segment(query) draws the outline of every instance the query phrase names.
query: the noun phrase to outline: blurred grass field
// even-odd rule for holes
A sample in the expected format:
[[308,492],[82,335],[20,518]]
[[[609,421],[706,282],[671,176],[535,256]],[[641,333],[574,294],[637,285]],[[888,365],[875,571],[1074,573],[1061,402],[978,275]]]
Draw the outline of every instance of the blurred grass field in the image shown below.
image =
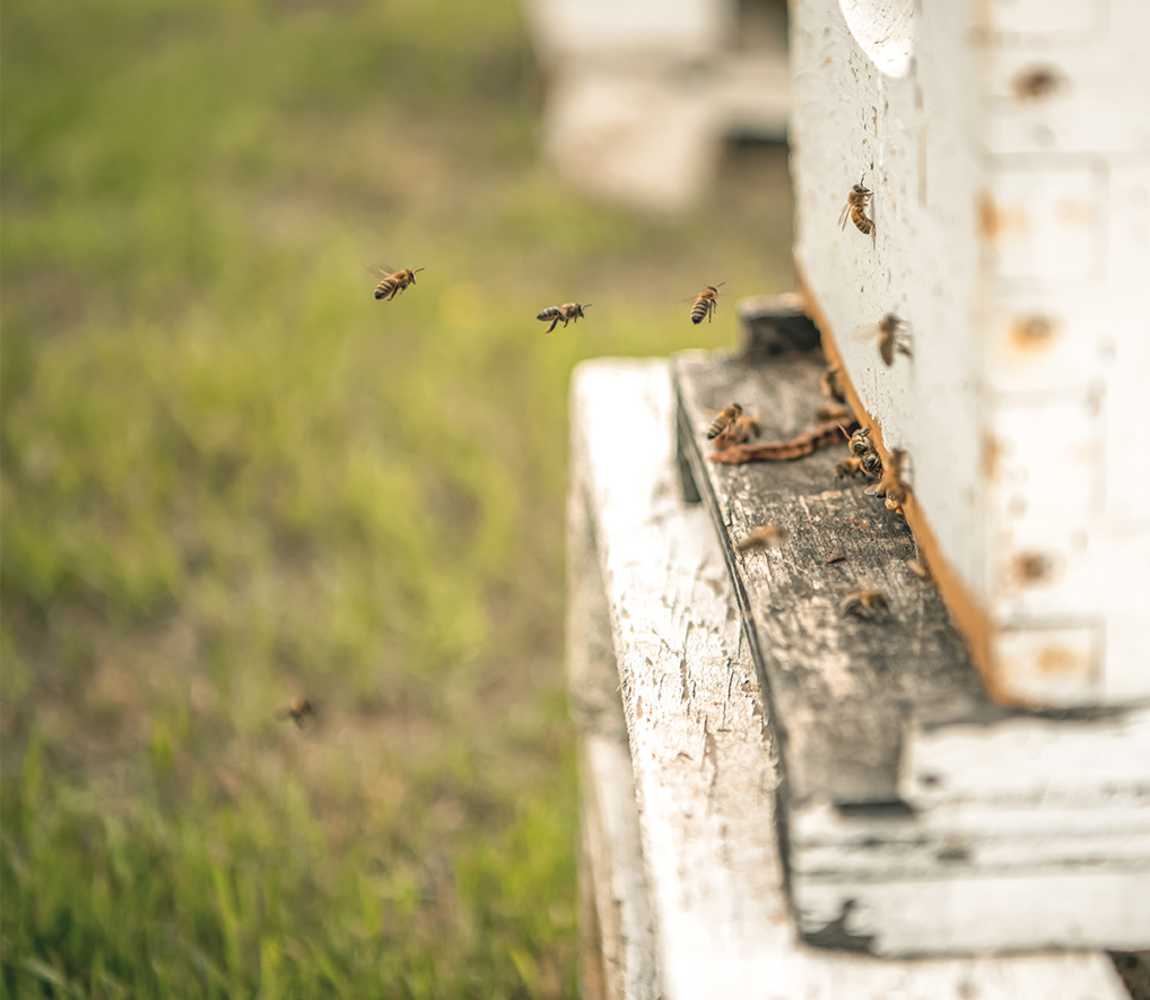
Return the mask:
[[[11,0],[2,13],[2,685],[0,689],[0,993],[7,997],[565,997],[575,995],[576,774],[561,677],[567,377],[579,359],[602,354],[651,354],[735,340],[734,299],[787,286],[790,221],[783,156],[769,151],[730,157],[711,201],[688,218],[661,220],[590,202],[560,184],[537,154],[542,84],[516,4],[435,0],[79,0],[66,4]],[[428,266],[417,287],[390,304],[372,302],[366,265]],[[692,328],[681,300],[706,281],[727,280],[730,294],[714,325]],[[546,337],[534,313],[570,298],[595,303],[586,322]],[[316,726],[298,730],[273,716],[296,693],[321,703]]]

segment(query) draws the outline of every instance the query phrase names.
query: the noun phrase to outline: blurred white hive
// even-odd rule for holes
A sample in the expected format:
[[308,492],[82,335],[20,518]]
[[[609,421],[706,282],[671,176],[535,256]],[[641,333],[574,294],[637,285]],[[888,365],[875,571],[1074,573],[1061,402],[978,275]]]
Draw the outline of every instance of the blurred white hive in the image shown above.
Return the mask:
[[[915,498],[907,513],[934,564],[936,576],[995,694],[1006,701],[1055,706],[1114,704],[1150,697],[1150,441],[1143,399],[1150,381],[1150,58],[1150,5],[1141,0],[797,0],[791,5],[792,165],[797,211],[796,259],[811,306],[885,447],[906,449]],[[885,367],[872,340],[856,335],[892,311],[907,322],[914,356]],[[850,189],[863,176],[872,192],[877,242],[837,220]]]
[[713,180],[723,139],[733,133],[781,139],[785,133],[789,82],[786,54],[785,6],[781,0],[741,0],[630,0],[626,4],[601,0],[527,0],[535,44],[546,76],[545,146],[548,157],[571,182],[588,191],[659,210],[678,210],[705,194]]

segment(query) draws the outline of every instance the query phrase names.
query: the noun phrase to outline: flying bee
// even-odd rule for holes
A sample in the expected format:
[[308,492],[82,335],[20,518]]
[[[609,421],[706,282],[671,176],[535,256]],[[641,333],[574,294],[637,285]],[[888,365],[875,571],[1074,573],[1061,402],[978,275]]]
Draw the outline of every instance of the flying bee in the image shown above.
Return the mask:
[[880,357],[888,368],[894,364],[896,352],[910,358],[912,354],[906,330],[906,323],[894,313],[886,313],[873,328],[861,329],[856,334],[856,339],[877,339]]
[[865,235],[869,235],[872,239],[872,246],[876,239],[877,228],[873,220],[866,214],[873,192],[862,185],[862,177],[859,182],[852,187],[839,218],[840,230],[844,228],[848,219]]
[[385,299],[389,301],[401,292],[405,291],[408,286],[416,284],[416,274],[426,268],[418,267],[413,269],[409,268],[396,271],[392,271],[388,268],[384,269],[382,278],[376,286],[373,293],[376,300]]
[[566,304],[546,308],[537,315],[537,321],[551,321],[546,333],[552,332],[561,321],[565,329],[570,321],[577,321],[581,318],[585,318],[584,309],[591,307],[590,303],[585,304],[575,303],[566,303]]
[[698,325],[706,318],[710,323],[717,308],[718,289],[726,283],[721,281],[718,285],[709,285],[696,295],[692,301],[690,316],[692,323]]
[[846,397],[840,382],[841,370],[838,365],[830,365],[820,374],[819,385],[821,394],[827,399],[836,403],[842,404],[846,402]]
[[902,478],[903,467],[905,463],[905,451],[901,449],[894,449],[891,453],[891,459],[889,465],[883,467],[879,482],[865,491],[868,495],[885,497],[888,502],[887,507],[892,510],[900,508],[907,496],[909,489]]
[[298,728],[302,728],[306,719],[315,715],[316,711],[314,703],[306,697],[295,697],[288,706],[277,713],[276,718],[280,720],[291,719]]
[[735,401],[719,412],[710,425],[707,432],[707,440],[713,440],[729,428],[743,413],[743,407]]
[[789,533],[784,529],[780,528],[773,523],[768,523],[752,530],[747,536],[738,543],[737,548],[739,552],[746,552],[752,549],[763,548],[779,544],[787,539]]
[[840,613],[845,616],[850,615],[865,620],[872,621],[887,615],[890,610],[889,603],[885,595],[876,590],[867,589],[852,592],[844,597],[839,606]]

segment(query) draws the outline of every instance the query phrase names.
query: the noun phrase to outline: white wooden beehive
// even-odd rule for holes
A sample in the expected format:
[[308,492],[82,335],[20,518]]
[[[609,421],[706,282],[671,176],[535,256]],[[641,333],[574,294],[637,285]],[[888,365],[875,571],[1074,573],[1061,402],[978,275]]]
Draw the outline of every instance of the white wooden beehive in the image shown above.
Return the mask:
[[764,4],[759,17],[748,20],[748,8],[737,0],[627,0],[527,0],[530,24],[547,82],[543,143],[549,158],[571,183],[588,191],[659,210],[679,210],[705,195],[713,183],[723,139],[731,132],[781,138],[785,132],[789,87],[783,9]]
[[[905,448],[914,495],[906,513],[994,694],[1005,701],[1042,706],[1114,704],[1150,697],[1150,436],[1143,397],[1150,391],[1150,6],[1138,0],[796,0],[791,4],[792,165],[797,211],[796,263],[812,310],[885,449]],[[890,311],[907,322],[914,357],[884,366],[873,341],[857,335]],[[859,176],[872,191],[876,242],[837,218]]]

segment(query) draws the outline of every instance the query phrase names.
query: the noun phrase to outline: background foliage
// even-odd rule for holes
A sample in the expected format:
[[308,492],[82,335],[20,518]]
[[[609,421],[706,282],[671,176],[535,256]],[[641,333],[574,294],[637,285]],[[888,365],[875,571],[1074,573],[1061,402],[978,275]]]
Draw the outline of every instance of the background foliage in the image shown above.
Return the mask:
[[[590,355],[655,353],[734,340],[734,298],[787,285],[789,224],[783,159],[763,152],[730,156],[712,200],[691,217],[665,221],[590,202],[560,185],[537,155],[541,86],[516,5],[440,0],[71,0],[68,4],[12,0],[3,15],[2,681],[0,685],[0,991],[5,996],[557,997],[574,995],[576,786],[562,680],[562,564],[566,385],[573,364]],[[417,288],[386,306],[372,302],[365,265],[428,266]],[[705,282],[726,279],[732,294],[715,325],[692,329],[680,301]],[[547,338],[534,313],[572,297],[596,304],[587,322]],[[300,731],[273,716],[296,693],[321,702],[318,724]]]

